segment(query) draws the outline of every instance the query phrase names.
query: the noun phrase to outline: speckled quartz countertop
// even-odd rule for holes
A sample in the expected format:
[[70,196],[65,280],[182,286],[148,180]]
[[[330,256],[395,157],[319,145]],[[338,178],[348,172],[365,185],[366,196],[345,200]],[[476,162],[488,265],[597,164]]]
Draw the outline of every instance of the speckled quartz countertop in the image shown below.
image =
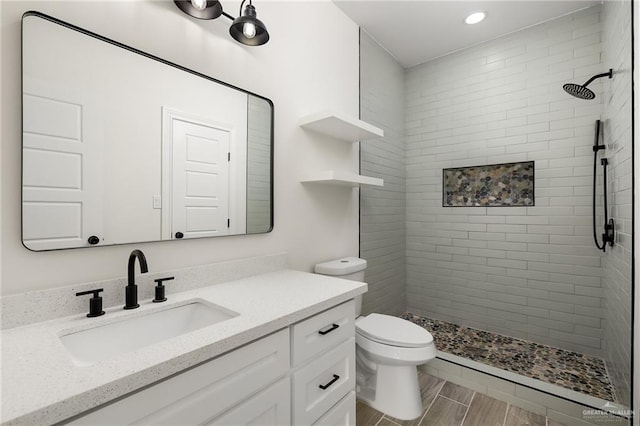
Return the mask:
[[[95,318],[75,315],[2,331],[2,394],[1,417],[3,424],[51,424],[64,420],[257,339],[366,292],[367,284],[290,270],[282,270],[174,294],[168,288],[168,301],[157,305],[148,300],[142,300],[138,309],[126,312],[119,307],[105,309],[106,315]],[[70,330],[82,330],[100,324],[118,321],[129,315],[142,315],[146,312],[165,308],[193,299],[200,299],[239,313],[237,317],[87,366],[76,366],[58,336]]]

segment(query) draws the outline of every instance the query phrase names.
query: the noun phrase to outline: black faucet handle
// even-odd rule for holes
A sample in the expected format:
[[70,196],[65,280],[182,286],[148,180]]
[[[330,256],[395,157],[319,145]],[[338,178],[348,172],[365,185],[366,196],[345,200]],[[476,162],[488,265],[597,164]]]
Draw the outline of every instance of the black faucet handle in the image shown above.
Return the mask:
[[81,296],[85,295],[92,294],[90,301],[90,310],[86,317],[95,317],[100,316],[106,314],[102,309],[102,304],[103,300],[99,293],[104,291],[101,287],[100,289],[90,290],[76,293],[76,296]]
[[164,281],[174,280],[176,278],[174,277],[167,277],[165,278],[160,278],[153,281],[157,283],[157,284],[155,288],[155,297],[153,301],[154,303],[158,303],[163,302],[167,300],[165,293]]

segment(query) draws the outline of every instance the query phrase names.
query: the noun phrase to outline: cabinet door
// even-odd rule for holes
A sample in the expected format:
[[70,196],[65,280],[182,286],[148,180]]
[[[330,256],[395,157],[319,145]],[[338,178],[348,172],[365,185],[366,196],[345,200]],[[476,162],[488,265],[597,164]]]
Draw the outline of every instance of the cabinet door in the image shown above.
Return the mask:
[[355,337],[351,338],[294,372],[292,392],[294,400],[293,417],[293,422],[296,426],[309,425],[316,421],[347,394],[355,388]]
[[189,425],[206,423],[219,416],[226,411],[287,374],[290,362],[289,351],[289,333],[287,328],[200,365],[94,411],[69,423],[75,425],[118,425],[141,424]]
[[231,425],[238,426],[250,425],[279,426],[287,426],[291,424],[291,398],[289,378],[285,378],[279,382],[232,409],[228,412],[207,424],[214,425],[227,426]]
[[354,391],[352,391],[333,407],[329,411],[313,424],[313,426],[356,426],[356,395]]

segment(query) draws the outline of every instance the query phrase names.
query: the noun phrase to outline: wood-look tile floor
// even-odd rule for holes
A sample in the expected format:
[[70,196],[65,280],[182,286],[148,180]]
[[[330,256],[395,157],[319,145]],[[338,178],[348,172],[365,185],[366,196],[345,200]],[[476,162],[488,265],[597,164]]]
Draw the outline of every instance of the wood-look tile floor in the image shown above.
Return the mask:
[[543,416],[536,414],[508,404],[472,390],[435,377],[419,371],[419,379],[423,404],[425,410],[420,418],[410,421],[402,421],[384,414],[359,401],[356,405],[356,426],[505,426],[563,426]]

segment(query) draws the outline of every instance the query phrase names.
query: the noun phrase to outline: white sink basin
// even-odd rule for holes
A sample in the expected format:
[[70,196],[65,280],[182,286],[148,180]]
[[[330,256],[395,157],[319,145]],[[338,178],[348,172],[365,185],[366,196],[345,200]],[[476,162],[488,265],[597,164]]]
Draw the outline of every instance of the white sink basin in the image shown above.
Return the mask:
[[74,363],[80,366],[87,366],[99,361],[106,360],[123,353],[131,351],[174,337],[230,319],[240,314],[200,300],[193,300],[166,309],[149,311],[141,315],[127,316],[118,321],[79,331],[63,332],[59,339],[70,354]]

